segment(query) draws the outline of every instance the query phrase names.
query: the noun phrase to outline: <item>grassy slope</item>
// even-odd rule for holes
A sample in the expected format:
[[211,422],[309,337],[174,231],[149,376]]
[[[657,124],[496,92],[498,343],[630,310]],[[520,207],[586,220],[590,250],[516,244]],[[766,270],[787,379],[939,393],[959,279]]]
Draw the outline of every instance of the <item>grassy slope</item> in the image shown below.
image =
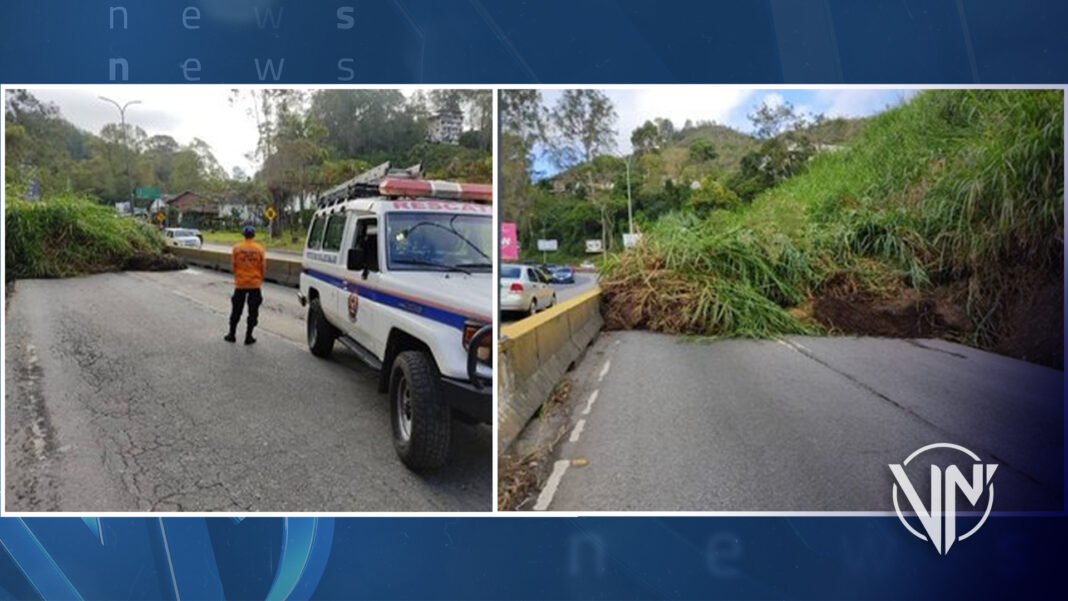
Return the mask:
[[176,267],[178,263],[164,257],[162,240],[152,227],[139,221],[117,215],[113,209],[81,197],[65,196],[34,202],[26,202],[10,188],[6,196],[5,221],[6,279],[64,277],[118,270],[134,265],[143,266]]
[[954,282],[967,284],[966,310],[972,323],[969,341],[983,346],[992,345],[1001,306],[1005,267],[1016,265],[1059,273],[1063,246],[1061,235],[1063,219],[1063,105],[1060,91],[931,91],[874,118],[846,149],[817,156],[806,173],[767,191],[749,206],[735,212],[718,212],[701,222],[686,214],[663,218],[649,233],[646,248],[623,255],[608,267],[605,284],[610,309],[624,326],[723,336],[767,336],[819,328],[787,309],[810,301],[833,274],[846,274],[854,287],[875,294],[892,295],[906,287],[921,289]]

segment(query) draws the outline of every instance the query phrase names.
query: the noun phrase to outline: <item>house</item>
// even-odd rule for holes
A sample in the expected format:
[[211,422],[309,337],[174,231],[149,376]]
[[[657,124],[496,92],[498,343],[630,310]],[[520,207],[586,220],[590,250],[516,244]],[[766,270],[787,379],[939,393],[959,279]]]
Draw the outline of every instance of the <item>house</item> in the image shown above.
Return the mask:
[[463,113],[458,109],[451,108],[439,111],[431,117],[428,125],[427,136],[427,140],[432,143],[458,145],[462,133],[463,117]]
[[177,194],[161,197],[168,219],[168,225],[176,225],[182,227],[207,227],[219,218],[219,209],[216,204],[189,190]]

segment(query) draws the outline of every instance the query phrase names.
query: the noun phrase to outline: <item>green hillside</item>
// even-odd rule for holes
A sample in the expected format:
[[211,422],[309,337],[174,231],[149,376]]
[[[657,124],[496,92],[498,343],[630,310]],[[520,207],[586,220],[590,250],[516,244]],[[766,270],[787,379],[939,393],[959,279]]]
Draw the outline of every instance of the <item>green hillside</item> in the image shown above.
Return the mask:
[[608,264],[603,281],[609,325],[617,327],[729,337],[763,337],[802,332],[845,332],[897,336],[941,336],[1059,367],[1063,366],[1063,98],[1060,90],[942,90],[923,92],[907,103],[868,120],[859,134],[839,150],[815,155],[804,172],[767,189],[752,202],[703,214],[679,209],[659,218],[647,228],[643,247],[614,257]]

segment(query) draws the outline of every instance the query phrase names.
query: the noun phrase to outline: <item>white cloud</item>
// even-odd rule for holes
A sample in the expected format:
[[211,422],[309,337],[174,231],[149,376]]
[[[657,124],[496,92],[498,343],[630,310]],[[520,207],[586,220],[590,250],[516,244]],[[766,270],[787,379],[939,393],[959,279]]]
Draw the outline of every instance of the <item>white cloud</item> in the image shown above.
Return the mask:
[[[630,136],[633,131],[647,120],[658,118],[669,118],[677,129],[682,127],[686,120],[699,121],[714,121],[727,124],[733,112],[754,94],[751,89],[690,86],[669,86],[632,90],[616,89],[602,90],[613,101],[618,118],[616,125],[617,132],[615,154],[629,154],[631,150]],[[551,109],[562,94],[562,90],[542,90],[543,105]]]
[[781,94],[777,93],[769,93],[764,96],[762,100],[762,104],[766,104],[770,108],[774,109],[781,106],[785,103],[785,99]]
[[823,112],[827,117],[858,117],[867,116],[884,110],[887,104],[896,105],[915,94],[917,90],[905,90],[896,92],[883,89],[834,89],[817,91],[815,104],[824,107]]
[[131,85],[71,88],[63,89],[29,89],[35,96],[44,101],[55,102],[64,117],[79,127],[97,135],[106,124],[119,122],[119,111],[110,103],[100,100],[98,96],[105,96],[122,104],[131,100],[142,101],[126,109],[127,122],[144,130],[147,135],[169,135],[181,144],[186,144],[198,137],[209,144],[221,165],[229,172],[237,165],[248,173],[255,171],[255,163],[244,156],[255,149],[258,137],[255,121],[241,106],[231,106],[229,102],[230,88],[211,86],[143,86]]

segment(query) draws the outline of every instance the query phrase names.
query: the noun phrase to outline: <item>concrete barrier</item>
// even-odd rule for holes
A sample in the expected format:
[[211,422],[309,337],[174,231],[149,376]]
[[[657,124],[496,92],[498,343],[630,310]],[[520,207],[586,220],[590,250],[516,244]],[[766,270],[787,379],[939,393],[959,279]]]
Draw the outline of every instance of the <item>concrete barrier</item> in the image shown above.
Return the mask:
[[[215,250],[171,247],[170,251],[190,264],[227,272],[231,272],[231,253]],[[280,258],[268,254],[265,280],[280,284],[295,287],[299,286],[299,277],[302,269],[300,257],[288,258]]]
[[506,326],[501,327],[498,345],[498,451],[501,455],[509,448],[528,421],[547,400],[553,389],[573,363],[593,340],[603,325],[600,309],[600,290],[596,289],[575,297],[541,313]]

